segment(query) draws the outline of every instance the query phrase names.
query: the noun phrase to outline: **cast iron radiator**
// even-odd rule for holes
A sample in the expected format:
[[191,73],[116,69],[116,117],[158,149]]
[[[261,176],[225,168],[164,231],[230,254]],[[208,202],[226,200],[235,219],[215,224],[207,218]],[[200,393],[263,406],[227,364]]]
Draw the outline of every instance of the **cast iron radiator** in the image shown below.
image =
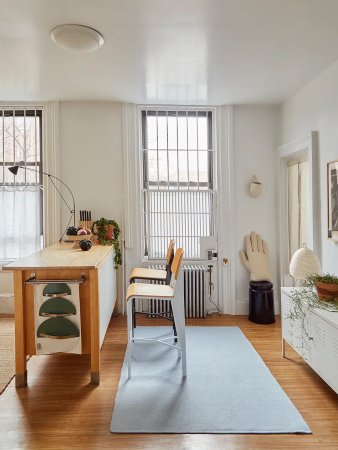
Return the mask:
[[[207,268],[201,265],[183,265],[183,292],[185,307],[185,317],[190,318],[201,318],[206,317],[207,313],[206,303],[207,295]],[[145,301],[141,299],[136,299],[136,311],[162,314],[165,316],[170,317],[170,301],[153,299]],[[165,265],[149,265],[148,267],[152,269],[165,269]],[[164,282],[158,281],[152,283],[163,284]]]

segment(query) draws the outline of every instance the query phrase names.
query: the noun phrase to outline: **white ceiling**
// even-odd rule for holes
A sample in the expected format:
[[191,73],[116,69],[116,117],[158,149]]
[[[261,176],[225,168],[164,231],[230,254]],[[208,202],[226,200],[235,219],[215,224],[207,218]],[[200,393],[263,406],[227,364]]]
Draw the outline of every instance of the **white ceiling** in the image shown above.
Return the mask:
[[[338,59],[338,0],[333,0],[0,0],[0,101],[49,100],[110,100],[140,103],[186,104],[199,104],[278,103],[286,99]],[[90,26],[100,31],[106,40],[104,46],[96,52],[88,54],[70,53],[55,45],[50,38],[50,30],[58,24],[75,23]]]

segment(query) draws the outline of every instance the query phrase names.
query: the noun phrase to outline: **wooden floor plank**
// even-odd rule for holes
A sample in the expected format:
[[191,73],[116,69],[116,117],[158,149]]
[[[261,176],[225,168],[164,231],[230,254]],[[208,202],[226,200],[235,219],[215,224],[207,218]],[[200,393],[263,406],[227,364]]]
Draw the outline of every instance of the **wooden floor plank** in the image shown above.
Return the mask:
[[[13,380],[0,399],[0,449],[60,450],[65,449],[86,449],[185,450],[219,449],[236,450],[260,450],[271,449],[311,450],[315,449],[338,450],[338,396],[287,346],[287,359],[281,358],[280,333],[280,322],[268,326],[253,324],[243,316],[215,316],[204,319],[189,319],[186,325],[213,326],[239,326],[261,356],[271,371],[303,416],[313,431],[311,435],[114,435],[108,432],[124,354],[126,346],[126,319],[120,316],[112,319],[101,353],[101,385],[96,387],[89,384],[90,376],[90,358],[83,355],[59,355],[32,357],[28,362],[28,388],[15,389]],[[164,324],[159,320],[151,320],[140,318],[138,324]]]

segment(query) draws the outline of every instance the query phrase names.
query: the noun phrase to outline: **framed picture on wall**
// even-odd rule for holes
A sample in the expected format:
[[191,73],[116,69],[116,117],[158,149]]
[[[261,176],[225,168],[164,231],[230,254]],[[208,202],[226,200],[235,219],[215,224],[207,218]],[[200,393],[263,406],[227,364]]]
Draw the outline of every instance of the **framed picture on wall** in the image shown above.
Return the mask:
[[328,238],[338,242],[338,160],[328,163],[328,175],[327,173],[328,181]]

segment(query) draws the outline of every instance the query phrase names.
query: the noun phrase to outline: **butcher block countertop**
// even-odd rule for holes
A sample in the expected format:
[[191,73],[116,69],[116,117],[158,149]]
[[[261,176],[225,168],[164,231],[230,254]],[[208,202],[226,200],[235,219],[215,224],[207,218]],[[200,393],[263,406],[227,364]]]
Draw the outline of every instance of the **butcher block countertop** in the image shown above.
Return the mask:
[[3,270],[49,269],[94,269],[98,268],[107,255],[112,249],[111,245],[104,246],[100,245],[93,245],[89,251],[83,251],[80,249],[73,249],[73,243],[67,243],[63,242],[48,247],[27,257],[18,260],[3,267]]

